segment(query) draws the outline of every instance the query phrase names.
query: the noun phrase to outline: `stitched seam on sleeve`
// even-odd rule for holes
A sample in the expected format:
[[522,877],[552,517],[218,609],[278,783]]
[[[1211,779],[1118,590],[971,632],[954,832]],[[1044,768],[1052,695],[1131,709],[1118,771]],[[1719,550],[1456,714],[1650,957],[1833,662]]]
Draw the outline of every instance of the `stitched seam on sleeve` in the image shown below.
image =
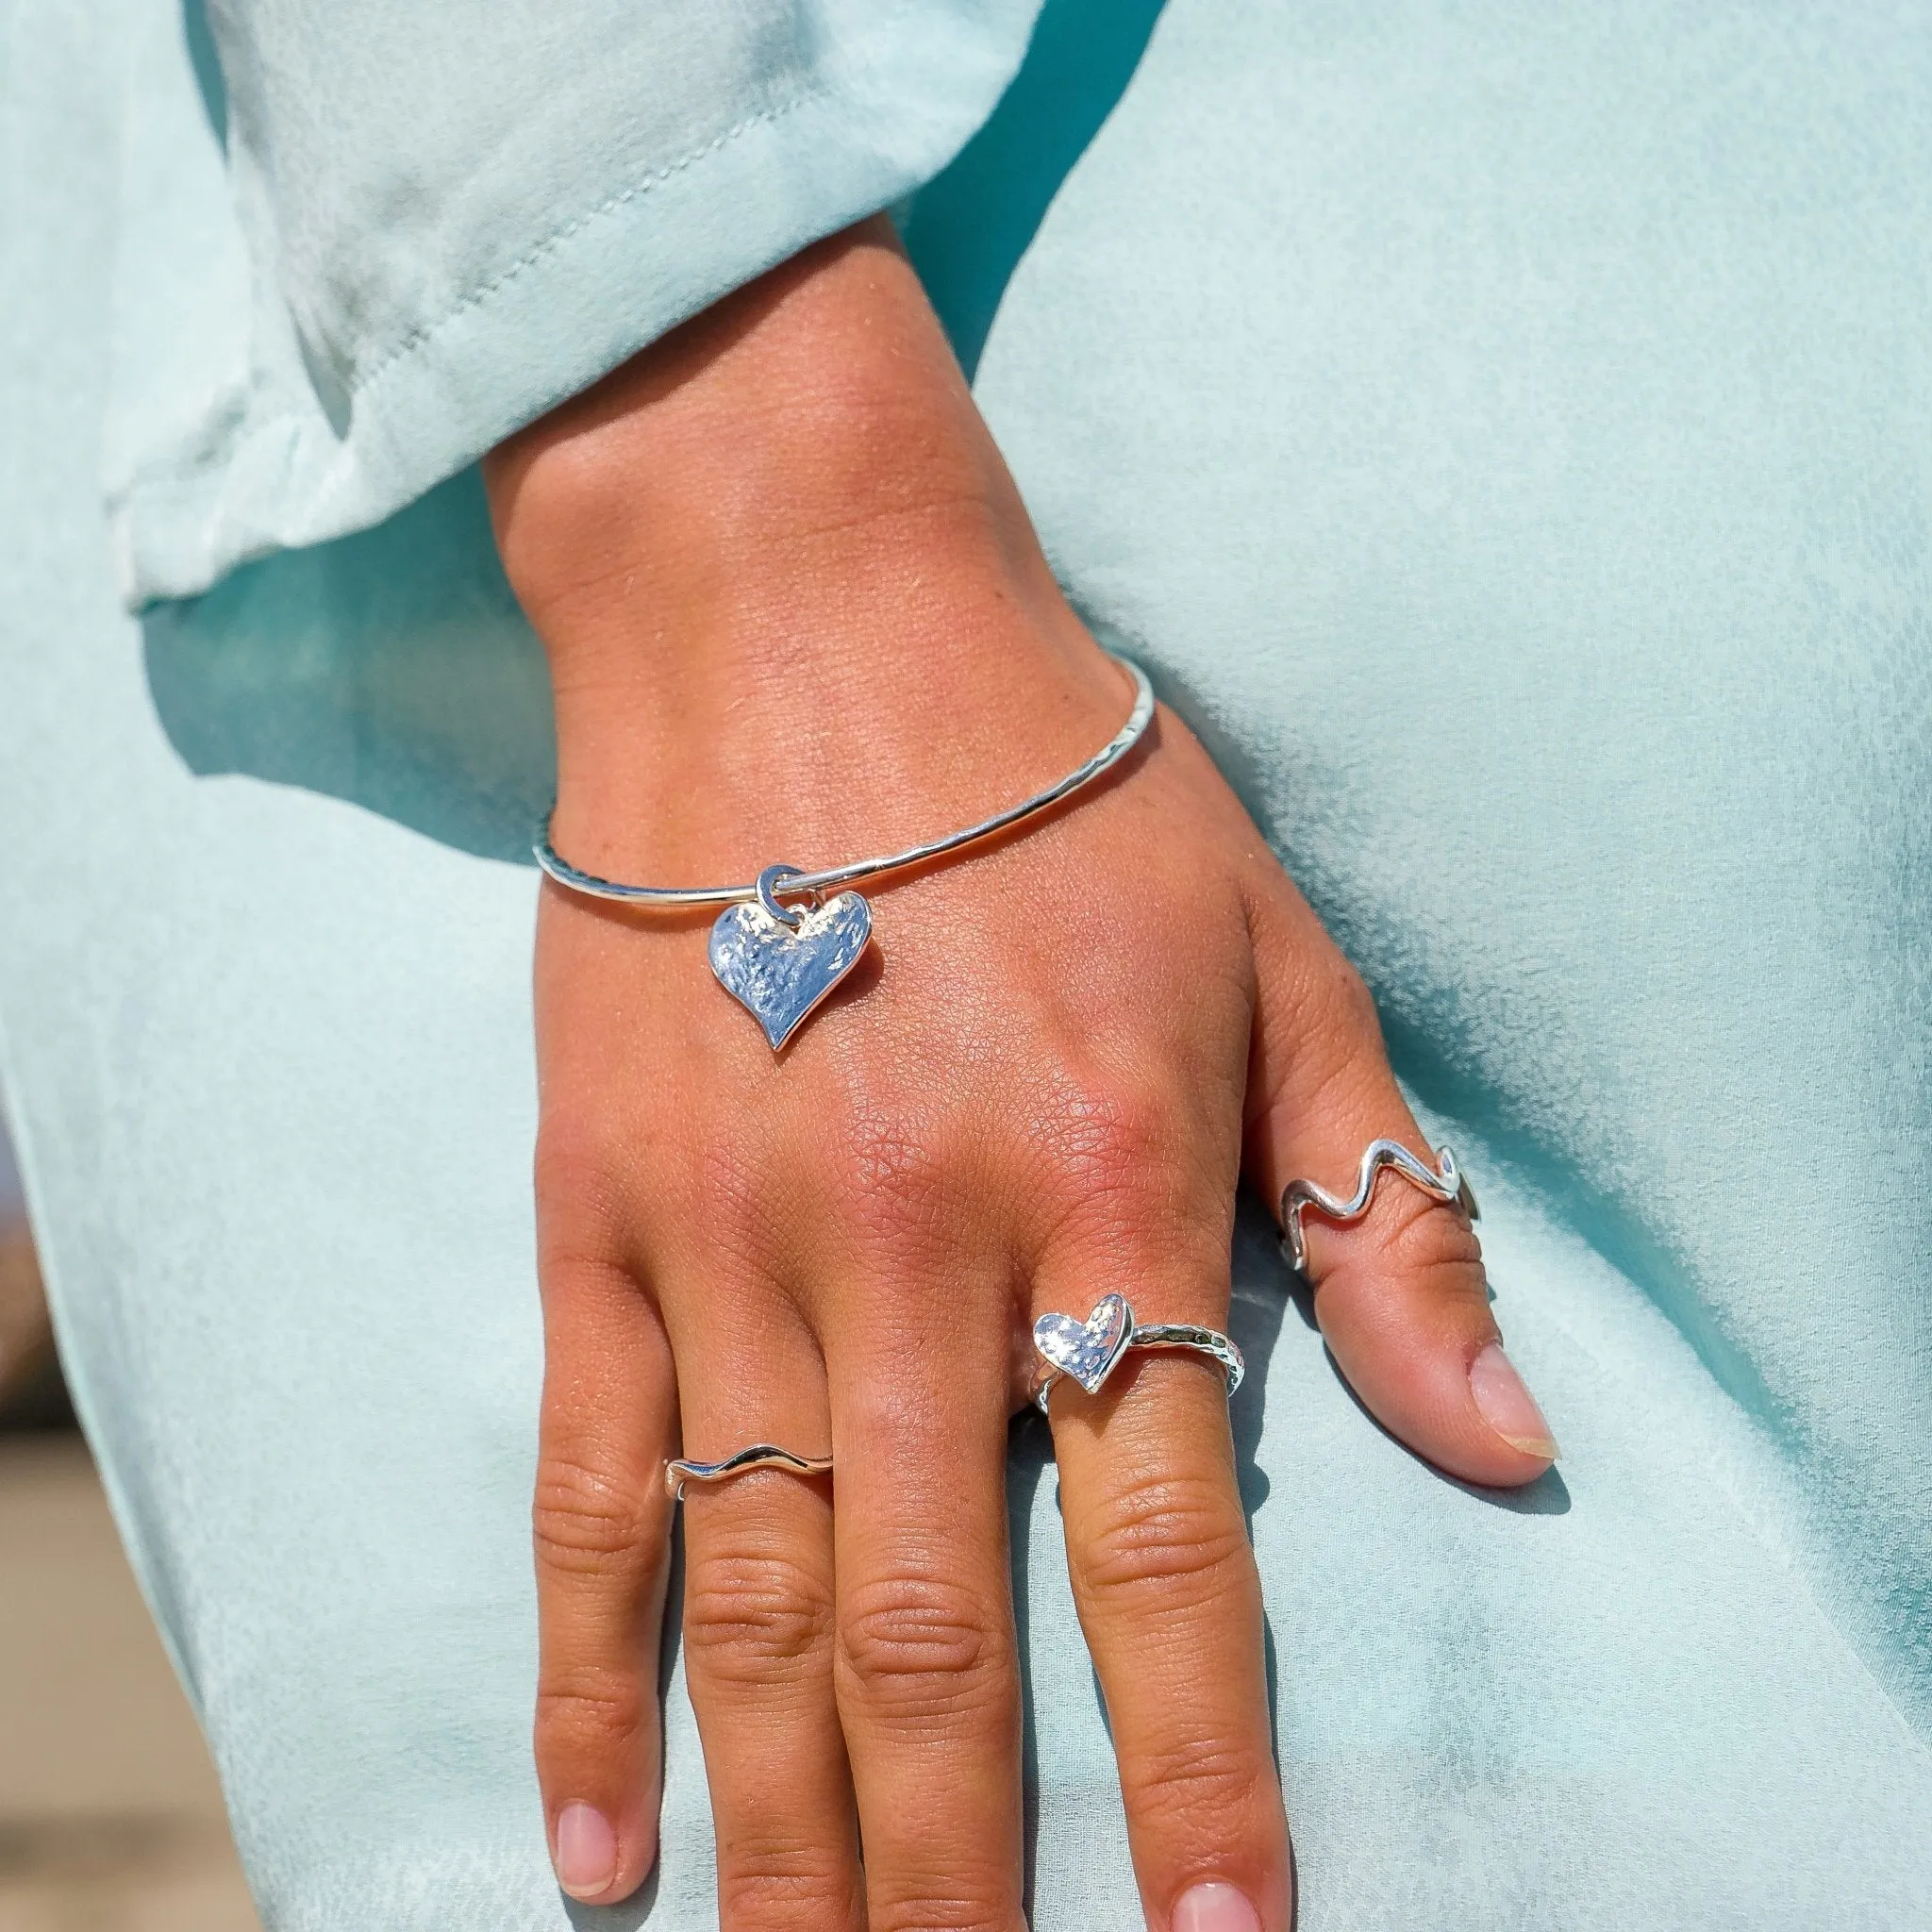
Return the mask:
[[[358,398],[468,309],[478,305],[593,222],[612,212],[757,126],[776,121],[816,96],[818,91],[808,89],[785,102],[747,117],[698,146],[569,219],[485,283],[467,292],[435,321],[415,326],[356,378],[348,392]],[[195,485],[180,476],[181,453],[172,450],[141,458],[108,499],[111,507],[158,493],[170,498],[191,494]],[[299,407],[281,410],[250,425],[219,456],[225,468],[242,451],[277,433],[306,424],[309,413]]]
[[414,354],[465,312],[481,304],[592,223],[607,216],[756,127],[774,122],[818,95],[809,87],[789,99],[740,121],[709,140],[569,219],[486,282],[468,291],[436,320],[417,326],[384,353],[366,372],[359,372],[349,387],[351,400],[358,398],[383,379],[395,365]]

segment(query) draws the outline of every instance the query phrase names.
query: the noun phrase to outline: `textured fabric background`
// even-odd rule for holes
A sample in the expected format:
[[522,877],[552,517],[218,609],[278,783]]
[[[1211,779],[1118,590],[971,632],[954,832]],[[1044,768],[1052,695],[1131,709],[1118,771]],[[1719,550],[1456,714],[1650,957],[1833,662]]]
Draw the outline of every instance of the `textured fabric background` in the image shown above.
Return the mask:
[[[1932,42],[1898,8],[1610,1],[1591,10],[1397,0],[1241,8],[1195,0],[1101,16],[1061,0],[1009,96],[907,223],[1067,585],[1106,638],[1139,654],[1208,738],[1382,1002],[1400,1066],[1476,1178],[1501,1320],[1567,1451],[1560,1471],[1520,1497],[1476,1493],[1420,1467],[1354,1408],[1253,1218],[1236,1246],[1237,1331],[1257,1360],[1234,1412],[1271,1620],[1275,1712],[1308,1928],[1916,1927],[1932,1920],[1932,1359],[1927,964],[1931,926]],[[533,1110],[525,977],[535,875],[514,857],[549,783],[541,668],[491,560],[475,476],[458,474],[374,530],[244,568],[205,597],[128,619],[117,602],[98,476],[194,345],[162,324],[222,246],[215,204],[163,194],[165,168],[208,165],[187,51],[166,13],[6,0],[0,196],[0,1060],[78,1394],[146,1587],[207,1722],[269,1924],[309,1932],[710,1924],[709,1838],[697,1745],[673,1660],[664,1866],[644,1899],[606,1914],[566,1908],[550,1883],[525,1741],[534,1642],[525,1523],[538,1362],[526,1168]],[[1137,1921],[1105,1730],[1068,1597],[1051,1465],[1026,1430],[1015,1437],[1016,1585],[1026,1616],[1034,1922],[1052,1932]],[[525,411],[574,379],[533,323]],[[1055,80],[1067,59],[1132,79],[1114,109]],[[577,290],[641,273],[617,234]],[[962,78],[961,134],[992,90]],[[393,433],[434,441],[430,402]],[[117,330],[121,398],[102,423]]]

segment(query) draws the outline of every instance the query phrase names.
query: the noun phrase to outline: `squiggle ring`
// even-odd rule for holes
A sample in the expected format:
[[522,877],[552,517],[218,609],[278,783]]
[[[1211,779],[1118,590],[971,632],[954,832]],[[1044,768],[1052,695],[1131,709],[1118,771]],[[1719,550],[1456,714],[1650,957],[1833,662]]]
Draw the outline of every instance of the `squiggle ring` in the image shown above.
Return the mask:
[[1449,1146],[1441,1147],[1438,1170],[1434,1170],[1398,1141],[1382,1138],[1370,1142],[1361,1158],[1356,1193],[1344,1203],[1309,1180],[1291,1181],[1281,1197],[1282,1252],[1295,1272],[1306,1274],[1307,1255],[1302,1217],[1309,1208],[1337,1224],[1350,1224],[1367,1214],[1379,1174],[1386,1167],[1438,1202],[1461,1205],[1473,1223],[1480,1217],[1476,1200]]

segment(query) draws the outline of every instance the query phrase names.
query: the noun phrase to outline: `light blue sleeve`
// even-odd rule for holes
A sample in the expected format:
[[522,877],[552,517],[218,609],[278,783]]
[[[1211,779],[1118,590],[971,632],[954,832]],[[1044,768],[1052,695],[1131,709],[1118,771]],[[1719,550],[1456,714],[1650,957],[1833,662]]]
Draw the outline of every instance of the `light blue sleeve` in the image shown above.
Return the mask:
[[173,94],[133,90],[123,142],[115,404],[108,445],[108,491],[123,594],[131,605],[199,592],[243,560],[373,525],[679,322],[814,240],[899,199],[940,171],[991,111],[1023,57],[1039,0],[445,0],[436,6],[384,0],[208,0],[208,8],[128,0],[128,28],[179,74]]

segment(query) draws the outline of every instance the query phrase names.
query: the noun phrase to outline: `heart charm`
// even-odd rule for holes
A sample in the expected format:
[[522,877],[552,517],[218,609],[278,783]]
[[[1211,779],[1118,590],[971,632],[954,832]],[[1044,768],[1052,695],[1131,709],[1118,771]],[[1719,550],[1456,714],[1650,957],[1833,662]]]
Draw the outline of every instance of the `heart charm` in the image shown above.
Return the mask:
[[711,931],[708,954],[716,978],[758,1019],[774,1051],[781,1049],[797,1027],[853,968],[868,945],[872,924],[869,903],[858,893],[848,890],[799,914],[795,925],[774,916],[757,899],[732,905],[720,915]]
[[1105,1296],[1083,1324],[1066,1314],[1045,1313],[1035,1323],[1033,1332],[1036,1350],[1055,1369],[1071,1376],[1091,1394],[1098,1392],[1127,1346],[1134,1329],[1133,1312],[1123,1295],[1115,1291]]

